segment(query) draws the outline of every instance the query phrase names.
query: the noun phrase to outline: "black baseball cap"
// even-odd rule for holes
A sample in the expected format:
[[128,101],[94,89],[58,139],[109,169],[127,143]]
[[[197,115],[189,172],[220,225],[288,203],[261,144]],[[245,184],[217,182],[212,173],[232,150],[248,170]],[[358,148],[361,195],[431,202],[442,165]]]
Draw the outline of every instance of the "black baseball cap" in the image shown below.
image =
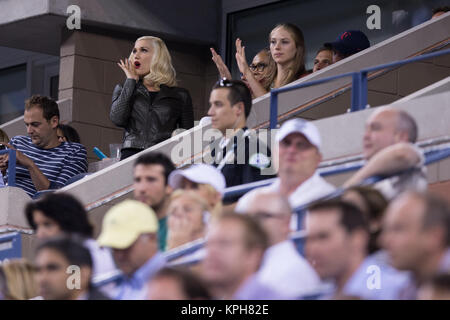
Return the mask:
[[337,51],[342,54],[347,55],[351,55],[359,52],[365,49],[370,47],[370,43],[366,35],[362,31],[356,30],[349,30],[340,34],[334,42],[329,43],[325,43],[324,46],[328,46],[332,47],[332,49]]

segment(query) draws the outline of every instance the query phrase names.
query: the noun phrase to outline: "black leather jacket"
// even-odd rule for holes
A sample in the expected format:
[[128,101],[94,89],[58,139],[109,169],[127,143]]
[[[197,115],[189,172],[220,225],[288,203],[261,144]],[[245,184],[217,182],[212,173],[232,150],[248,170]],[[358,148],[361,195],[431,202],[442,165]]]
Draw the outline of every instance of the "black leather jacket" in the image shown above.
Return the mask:
[[143,149],[148,148],[171,137],[172,132],[178,128],[190,129],[194,125],[192,101],[189,92],[185,89],[177,87],[169,87],[165,85],[160,85],[160,90],[152,101],[148,91],[141,81],[136,82],[134,79],[127,79],[122,87],[121,85],[116,85],[113,94],[110,116],[111,121],[116,125],[125,129],[124,140],[122,148],[139,148]]

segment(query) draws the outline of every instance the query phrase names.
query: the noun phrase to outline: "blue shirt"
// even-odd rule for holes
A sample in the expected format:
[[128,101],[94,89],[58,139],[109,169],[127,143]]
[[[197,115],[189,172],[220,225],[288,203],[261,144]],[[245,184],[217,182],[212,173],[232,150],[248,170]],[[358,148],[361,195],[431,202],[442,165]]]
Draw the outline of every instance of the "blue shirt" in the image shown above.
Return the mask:
[[256,275],[252,275],[250,278],[245,281],[233,296],[231,300],[287,300],[288,298],[275,291],[269,287],[261,283]]
[[409,273],[398,271],[388,264],[387,259],[386,252],[383,251],[379,251],[367,257],[348,281],[345,285],[342,293],[346,296],[353,296],[368,300],[392,300],[397,298],[402,289],[408,281]]
[[[403,287],[401,292],[400,293],[398,298],[402,300],[416,300],[417,298],[418,289],[419,285],[418,285],[417,281],[412,274],[410,274],[408,279],[408,283]],[[447,273],[450,272],[450,248],[448,248],[444,254],[444,255],[441,261],[438,269],[437,272]]]
[[[85,147],[78,143],[71,143],[65,142],[54,148],[48,149],[42,149],[33,144],[30,137],[24,136],[17,136],[11,139],[10,144],[16,149],[31,159],[50,182],[50,189],[56,189],[64,186],[68,180],[78,174],[87,172],[87,156]],[[16,186],[22,188],[32,198],[37,192],[33,183],[28,169],[21,165],[17,164],[16,169]]]
[[115,291],[112,295],[113,298],[117,300],[143,300],[146,298],[147,290],[147,284],[150,279],[161,269],[165,266],[166,260],[162,253],[159,252],[153,256],[130,277],[123,275],[119,281],[117,287],[113,290]]

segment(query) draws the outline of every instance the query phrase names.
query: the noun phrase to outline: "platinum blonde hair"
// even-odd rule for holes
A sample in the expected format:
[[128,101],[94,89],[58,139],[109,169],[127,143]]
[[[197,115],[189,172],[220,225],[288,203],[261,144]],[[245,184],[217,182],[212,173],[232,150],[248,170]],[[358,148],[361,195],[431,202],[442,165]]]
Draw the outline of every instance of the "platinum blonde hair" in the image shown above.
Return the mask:
[[149,40],[153,49],[153,55],[152,60],[150,66],[150,71],[145,77],[144,75],[143,81],[149,83],[159,89],[162,84],[172,87],[177,85],[176,76],[176,72],[172,64],[172,60],[169,52],[166,45],[160,38],[152,36],[144,36],[137,39],[136,42],[142,40]]

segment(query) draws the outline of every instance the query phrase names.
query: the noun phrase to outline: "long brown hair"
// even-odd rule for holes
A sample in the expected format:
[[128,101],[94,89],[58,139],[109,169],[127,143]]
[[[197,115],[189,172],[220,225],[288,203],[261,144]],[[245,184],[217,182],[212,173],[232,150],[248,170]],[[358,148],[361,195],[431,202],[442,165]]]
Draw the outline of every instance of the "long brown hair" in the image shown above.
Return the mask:
[[[303,33],[300,28],[295,25],[291,23],[280,23],[275,26],[272,30],[269,36],[269,43],[272,34],[276,29],[283,28],[290,34],[295,43],[296,47],[296,52],[293,63],[284,79],[282,79],[280,86],[283,86],[294,81],[298,79],[306,72],[304,60],[305,56],[305,44],[304,37]],[[272,82],[274,81],[277,75],[277,70],[273,77]]]

